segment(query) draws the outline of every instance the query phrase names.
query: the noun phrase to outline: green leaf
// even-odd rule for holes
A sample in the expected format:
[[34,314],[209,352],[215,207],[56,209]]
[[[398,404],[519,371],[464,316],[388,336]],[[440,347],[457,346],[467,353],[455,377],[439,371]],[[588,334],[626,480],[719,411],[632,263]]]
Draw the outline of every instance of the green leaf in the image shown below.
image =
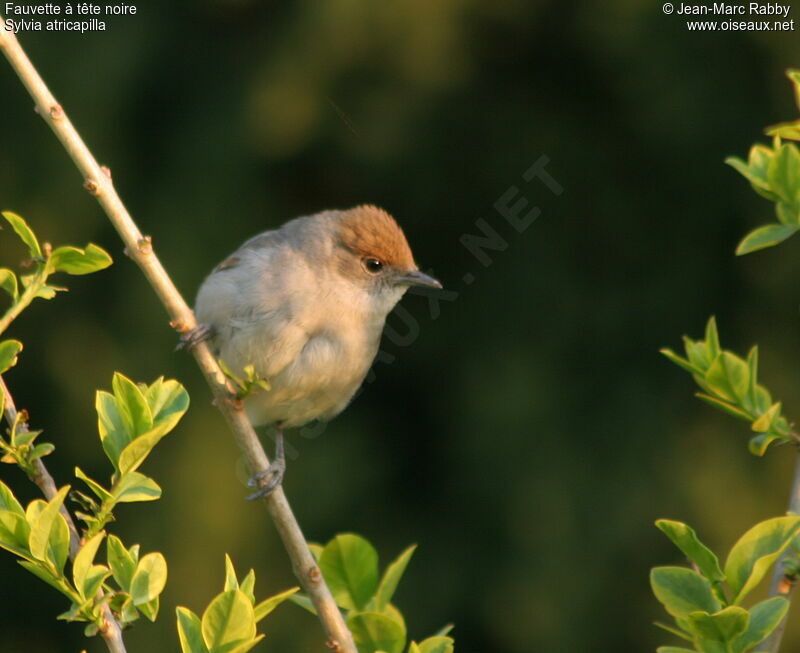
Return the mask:
[[225,566],[226,574],[224,588],[225,591],[235,589],[239,589],[239,585],[234,566],[228,554],[225,554]]
[[[726,645],[747,631],[749,621],[749,613],[743,608],[736,606],[730,606],[714,614],[709,614],[703,611],[692,612],[688,617],[689,626],[700,641],[701,647],[705,650],[710,643],[722,645]],[[729,651],[726,647],[723,651]]]
[[800,70],[794,69],[788,69],[785,74],[792,84],[794,89],[795,102],[798,109],[800,109]]
[[90,478],[79,468],[75,467],[74,473],[77,478],[84,481],[100,500],[104,502],[111,499],[111,494],[97,482]]
[[747,395],[745,401],[745,406],[752,411],[758,411],[758,387],[757,382],[758,370],[759,352],[757,346],[753,346],[748,353],[747,361],[749,382],[748,386]]
[[680,647],[667,646],[657,647],[657,653],[696,653],[696,649],[688,649]]
[[208,648],[203,640],[201,629],[201,622],[198,616],[188,609],[184,607],[176,607],[177,626],[182,653],[209,653]]
[[28,545],[30,533],[30,527],[24,515],[12,510],[0,509],[0,547],[1,547],[19,556],[28,558],[31,556]]
[[695,396],[710,405],[734,417],[747,421],[751,421],[751,415],[731,403],[716,398],[710,395],[698,392]]
[[130,592],[133,602],[137,606],[151,601],[163,591],[167,578],[167,564],[163,555],[157,551],[146,555],[138,562],[130,584]]
[[132,437],[127,428],[114,396],[104,391],[97,391],[95,405],[98,416],[98,431],[104,451],[115,468],[119,468],[119,457],[121,452],[130,442]]
[[778,147],[767,168],[767,173],[771,188],[781,199],[792,205],[797,205],[800,192],[800,153],[795,145],[787,142]]
[[800,223],[800,214],[798,211],[798,206],[790,204],[781,200],[778,200],[775,205],[776,214],[780,223],[784,225],[793,226],[797,227]]
[[178,382],[174,380],[164,380],[160,377],[144,392],[153,417],[154,428],[165,434],[172,430],[189,408],[189,396],[184,387]]
[[688,641],[693,641],[693,637],[679,627],[674,626],[661,622],[655,621],[653,625],[679,638],[684,639]]
[[758,228],[750,232],[739,244],[736,249],[736,255],[739,256],[776,245],[790,237],[800,229],[800,226],[771,223]]
[[677,355],[670,348],[663,348],[658,351],[675,364],[694,375],[703,376],[703,371],[694,365],[689,361]]
[[13,301],[16,301],[19,295],[17,275],[13,271],[7,268],[0,268],[0,287],[9,294]]
[[756,420],[752,424],[752,430],[761,433],[767,432],[771,430],[778,416],[780,416],[781,406],[781,402],[776,402]]
[[297,594],[290,597],[290,601],[314,615],[317,615],[316,609],[313,604],[310,598],[306,595],[301,594]]
[[256,605],[254,609],[254,613],[256,622],[260,621],[278,607],[282,603],[294,595],[301,588],[297,587],[295,587],[268,598]]
[[450,623],[440,628],[433,636],[447,636],[454,628],[454,624]]
[[44,285],[37,291],[36,296],[37,298],[41,298],[46,300],[50,300],[54,298],[59,291],[66,291],[66,288],[49,285]]
[[400,554],[397,559],[388,566],[380,582],[375,596],[377,609],[381,612],[391,600],[410,560],[417,546],[413,544]]
[[718,397],[733,403],[737,403],[745,397],[749,386],[749,372],[747,364],[740,358],[731,352],[723,351],[715,358],[705,374],[705,381]]
[[419,653],[453,653],[454,649],[454,642],[453,638],[442,636],[433,636],[422,641],[418,646]]
[[17,363],[17,356],[23,348],[23,346],[21,342],[17,340],[7,340],[0,342],[0,374],[3,374]]
[[697,565],[700,572],[708,579],[713,582],[725,581],[725,577],[720,567],[717,556],[701,542],[692,528],[682,522],[660,519],[655,522],[656,526],[693,562]]
[[34,575],[72,600],[78,598],[75,594],[63,580],[44,567],[41,563],[24,560],[17,560],[20,565]]
[[320,557],[319,563],[323,574],[338,605],[347,609],[363,609],[376,591],[378,584],[378,557],[376,551],[368,541],[361,537],[353,534],[341,534],[332,539],[325,547]]
[[777,136],[782,139],[793,140],[800,140],[800,120],[784,122],[769,126],[765,129],[765,133],[770,136]]
[[25,512],[21,505],[14,495],[12,490],[4,483],[0,479],[0,510],[8,510],[18,514],[24,517],[25,516]]
[[694,341],[684,335],[683,340],[687,357],[691,364],[704,371],[707,370],[714,358],[710,358],[705,343]]
[[55,446],[51,443],[42,443],[33,447],[28,454],[27,459],[30,462],[43,457],[49,455],[55,451]]
[[749,440],[748,447],[749,451],[754,455],[759,456],[763,456],[770,444],[775,441],[784,439],[780,436],[773,433],[763,433],[753,437]]
[[[111,598],[112,609],[115,609],[120,615],[121,622],[127,624],[134,622],[141,616],[137,608],[133,606],[133,603],[129,595],[125,594],[117,594]],[[115,603],[119,602],[121,600],[118,611],[116,608]]]
[[705,342],[710,359],[714,360],[721,352],[720,342],[719,338],[717,325],[715,316],[711,316],[707,322],[705,332]]
[[139,436],[127,445],[122,451],[119,456],[118,466],[121,473],[126,474],[130,473],[137,469],[145,460],[155,446],[167,433],[155,429],[147,433]]
[[160,597],[157,596],[152,600],[146,603],[137,606],[139,611],[149,620],[152,622],[156,621],[160,605]]
[[360,653],[371,653],[379,651],[387,653],[401,653],[405,647],[406,633],[403,625],[382,613],[374,612],[359,612],[351,615],[347,620],[347,624],[351,631],[358,649]]
[[771,193],[771,188],[767,176],[767,166],[773,155],[772,150],[763,146],[758,146],[751,147],[749,162],[746,162],[737,157],[727,157],[724,162],[732,167],[749,181],[753,187],[762,193]]
[[140,502],[156,500],[160,498],[162,492],[160,487],[153,479],[135,471],[124,473],[112,488],[112,495],[115,502]]
[[783,619],[789,607],[789,601],[782,597],[774,597],[765,600],[753,606],[750,610],[750,618],[747,630],[734,640],[733,645],[734,651],[747,651],[768,637]]
[[54,272],[61,271],[73,275],[83,275],[95,272],[108,267],[112,264],[112,259],[108,253],[98,246],[91,243],[86,246],[85,250],[70,246],[57,247],[50,256],[48,264],[50,269]]
[[233,645],[237,646],[256,637],[256,624],[253,605],[241,590],[234,589],[225,591],[215,597],[204,612],[201,622],[202,634],[204,641],[212,653]]
[[188,409],[189,405],[189,396],[181,384],[173,380],[165,380],[161,378],[148,387],[137,388],[146,403],[148,413],[150,417],[150,428],[144,432],[138,432],[135,438],[124,446],[118,457],[118,468],[123,472],[132,471],[142,464],[153,448],[164,436],[172,430]]
[[104,565],[97,564],[99,565],[92,565],[87,573],[83,590],[84,595],[90,600],[96,596],[102,585],[111,574],[110,570]]
[[250,569],[248,573],[244,578],[240,584],[239,589],[250,599],[251,603],[255,603],[254,589],[255,579],[255,573],[253,569]]
[[37,238],[24,219],[18,215],[9,211],[6,211],[1,213],[19,237],[28,248],[31,258],[39,258],[43,255]]
[[263,633],[250,640],[246,640],[238,644],[227,646],[222,649],[218,649],[213,653],[245,653],[257,645],[264,637]]
[[109,535],[106,548],[107,554],[107,560],[116,581],[123,591],[130,593],[131,582],[136,569],[137,561],[124,546],[119,538],[114,535]]
[[691,613],[699,610],[711,613],[719,611],[722,606],[713,594],[710,582],[705,578],[692,570],[681,567],[656,567],[651,572],[651,587],[656,597],[664,606],[668,613],[675,617],[685,618]]
[[[29,548],[34,559],[51,562],[59,572],[63,567],[68,549],[68,529],[63,517],[59,513],[64,500],[71,486],[64,486],[40,511],[36,510],[26,513],[31,529],[29,540]],[[60,532],[63,523],[63,530],[67,531],[66,550],[62,550],[64,539]],[[31,503],[40,506],[35,501]]]
[[117,404],[124,423],[132,439],[148,432],[153,428],[153,417],[149,406],[141,389],[131,380],[119,372],[115,372],[112,382],[112,387]]
[[92,597],[86,594],[86,582],[95,557],[98,549],[106,533],[101,531],[81,546],[73,562],[73,577],[74,585],[82,598]]
[[769,568],[789,545],[794,537],[800,532],[800,517],[788,516],[766,520],[749,529],[734,545],[727,559],[724,571],[733,596],[733,603],[738,604],[761,580]]

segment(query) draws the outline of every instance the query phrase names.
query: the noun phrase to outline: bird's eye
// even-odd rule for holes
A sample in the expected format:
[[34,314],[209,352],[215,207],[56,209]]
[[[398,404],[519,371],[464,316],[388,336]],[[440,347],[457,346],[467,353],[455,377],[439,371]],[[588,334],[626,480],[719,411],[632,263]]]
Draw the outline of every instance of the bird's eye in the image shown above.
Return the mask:
[[372,274],[376,274],[380,272],[383,268],[383,262],[376,258],[372,257],[367,258],[363,259],[363,264],[365,268],[368,272]]

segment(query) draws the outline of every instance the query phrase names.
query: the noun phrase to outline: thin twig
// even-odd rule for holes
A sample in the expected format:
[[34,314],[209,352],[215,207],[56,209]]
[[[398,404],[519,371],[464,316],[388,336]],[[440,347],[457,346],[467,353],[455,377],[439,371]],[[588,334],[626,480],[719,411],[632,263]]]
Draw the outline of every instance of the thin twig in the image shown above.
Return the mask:
[[[121,628],[107,603],[103,602],[101,608],[104,622],[99,631],[111,653],[126,653]],[[29,476],[30,480],[37,485],[48,501],[56,495],[57,489],[55,482],[40,457],[33,462],[34,470]],[[66,506],[62,504],[60,511],[66,522],[70,533],[69,552],[69,557],[73,562],[81,546],[81,538],[74,521]],[[12,396],[2,376],[0,376],[0,390],[5,396],[4,416],[11,429],[17,422],[18,412]],[[27,423],[22,421],[17,424],[18,432],[25,433],[29,431]],[[98,590],[98,594],[102,595],[102,590]]]
[[[780,596],[790,600],[796,587],[796,579],[786,573],[785,562],[797,556],[791,548],[780,557],[774,568],[770,586],[769,597]],[[788,510],[792,514],[800,514],[800,450],[798,450]],[[768,639],[759,646],[759,650],[763,650],[767,653],[777,653],[787,624],[788,612],[781,622]]]
[[[139,266],[167,311],[173,328],[182,333],[196,327],[195,315],[177,289],[154,252],[150,238],[142,235],[114,188],[109,169],[100,166],[30,61],[13,33],[5,30],[4,20],[0,14],[0,48],[34,100],[37,111],[51,128],[70,156],[84,178],[84,187],[95,196],[125,244],[127,253]],[[281,487],[264,500],[289,555],[295,575],[312,600],[328,640],[329,649],[342,653],[357,653],[353,639],[325,582]],[[192,347],[192,352],[214,395],[214,402],[225,418],[252,474],[269,468],[269,460],[260,441],[239,404],[232,400],[233,392],[206,342]]]

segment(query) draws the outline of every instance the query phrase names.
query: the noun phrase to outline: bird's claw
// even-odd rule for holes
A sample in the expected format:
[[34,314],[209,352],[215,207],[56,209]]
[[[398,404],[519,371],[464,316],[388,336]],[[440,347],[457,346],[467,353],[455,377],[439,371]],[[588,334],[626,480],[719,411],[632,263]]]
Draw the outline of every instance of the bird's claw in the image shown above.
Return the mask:
[[247,482],[248,487],[257,487],[260,488],[245,499],[251,501],[265,497],[269,495],[278,487],[282,484],[283,479],[286,467],[285,460],[277,459],[271,463],[267,469],[257,473]]
[[257,491],[246,498],[250,501],[268,496],[282,483],[286,467],[284,440],[283,429],[281,423],[276,427],[275,450],[275,457],[267,469],[256,473],[248,482],[248,487],[260,487]]
[[208,340],[214,336],[215,330],[213,326],[206,324],[200,324],[195,327],[187,331],[181,335],[179,343],[176,347],[176,351],[193,347],[200,343]]

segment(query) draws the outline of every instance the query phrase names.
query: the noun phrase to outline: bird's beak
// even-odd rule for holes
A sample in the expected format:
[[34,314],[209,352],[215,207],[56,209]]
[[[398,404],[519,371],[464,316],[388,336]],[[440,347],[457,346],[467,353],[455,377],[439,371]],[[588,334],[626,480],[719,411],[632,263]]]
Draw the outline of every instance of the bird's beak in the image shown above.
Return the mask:
[[398,285],[402,285],[424,287],[439,289],[443,288],[442,284],[434,278],[418,270],[414,270],[399,274],[394,279],[394,283]]

